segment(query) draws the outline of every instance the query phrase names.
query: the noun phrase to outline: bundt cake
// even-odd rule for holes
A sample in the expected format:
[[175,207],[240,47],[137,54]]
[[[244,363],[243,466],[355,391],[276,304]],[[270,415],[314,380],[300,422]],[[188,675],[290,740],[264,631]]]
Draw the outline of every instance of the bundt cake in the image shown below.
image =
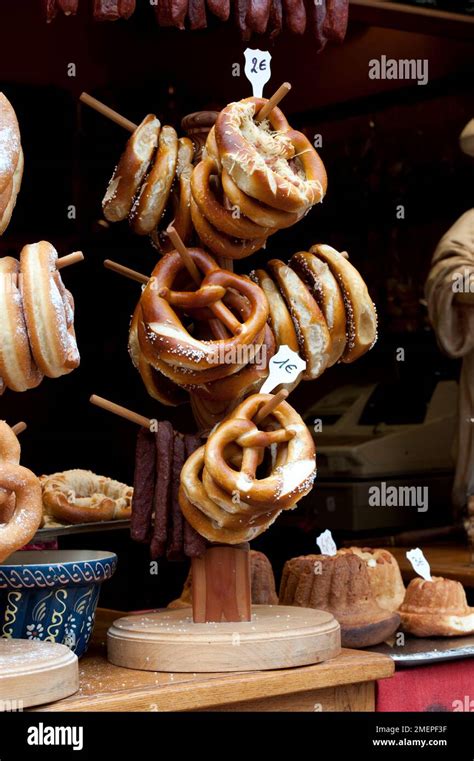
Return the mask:
[[279,600],[281,605],[293,605],[325,610],[333,614],[341,626],[342,646],[347,647],[364,647],[380,643],[392,635],[396,630],[400,621],[399,615],[382,609],[377,603],[373,594],[365,561],[356,554],[349,552],[338,552],[335,556],[313,555],[294,558],[285,563],[282,577]]
[[466,635],[474,633],[474,608],[468,606],[464,589],[460,582],[440,577],[432,577],[432,582],[418,577],[411,580],[406,590],[405,598],[399,610],[403,630],[418,637],[455,636]]
[[[251,596],[252,604],[277,605],[278,601],[275,584],[274,574],[269,560],[265,554],[251,550],[250,552],[251,574]],[[187,579],[184,584],[180,597],[169,604],[167,608],[180,608],[192,605],[192,573],[190,569]]]
[[396,612],[404,600],[405,588],[397,560],[391,553],[384,549],[351,547],[346,549],[341,549],[338,553],[345,553],[350,552],[359,556],[366,564],[372,591],[379,606],[385,610]]

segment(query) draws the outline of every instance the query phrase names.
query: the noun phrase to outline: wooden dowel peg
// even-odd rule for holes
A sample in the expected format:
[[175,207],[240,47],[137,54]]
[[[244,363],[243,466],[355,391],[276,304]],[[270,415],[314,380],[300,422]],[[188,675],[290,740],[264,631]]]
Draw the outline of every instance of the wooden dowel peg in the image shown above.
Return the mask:
[[128,131],[133,133],[137,128],[138,125],[131,121],[92,96],[85,92],[83,92],[80,97],[80,101]]
[[117,273],[127,278],[146,285],[149,281],[149,277],[143,274],[125,266],[108,259],[104,261],[104,267]]
[[180,255],[188,271],[195,283],[199,286],[202,279],[198,269],[191,257],[185,245],[176,230],[172,225],[169,225],[166,231],[173,245]]
[[255,117],[255,122],[260,122],[267,118],[275,106],[277,106],[281,101],[288,93],[291,89],[291,84],[288,82],[284,82],[267,102],[262,107]]
[[268,416],[288,397],[289,393],[288,389],[281,389],[278,393],[274,395],[272,399],[262,406],[255,418],[255,422],[258,424],[260,423]]
[[91,395],[89,402],[105,410],[130,421],[140,426],[150,429],[152,422],[150,419],[124,407],[97,395]]
[[62,269],[69,266],[84,260],[84,256],[82,252],[78,251],[70,254],[57,259],[56,264],[57,269]]
[[344,258],[348,260],[349,259],[349,255],[347,251],[341,251],[340,253]]
[[12,430],[17,436],[23,432],[27,429],[27,425],[25,422],[21,421],[22,422],[19,422],[13,426],[12,425]]

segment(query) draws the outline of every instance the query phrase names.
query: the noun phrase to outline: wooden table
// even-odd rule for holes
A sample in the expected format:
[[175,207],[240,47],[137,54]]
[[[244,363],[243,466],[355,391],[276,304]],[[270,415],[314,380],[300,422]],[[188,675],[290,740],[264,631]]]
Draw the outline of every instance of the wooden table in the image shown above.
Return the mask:
[[106,632],[111,623],[124,613],[98,609],[93,639],[88,652],[80,661],[80,690],[72,697],[31,710],[40,711],[239,711],[373,711],[375,707],[375,680],[390,677],[394,671],[393,660],[383,655],[353,650],[344,650],[337,658],[318,665],[284,670],[222,674],[172,674],[131,670],[109,664],[106,658]]
[[[469,547],[460,545],[433,545],[431,546],[422,546],[423,552],[425,556],[430,564],[432,575],[441,576],[460,581],[466,588],[474,588],[474,565],[470,565],[471,555]],[[406,552],[411,548],[405,547],[387,547],[386,549],[394,555],[399,563],[403,578],[408,580],[416,576],[410,563],[406,557]]]

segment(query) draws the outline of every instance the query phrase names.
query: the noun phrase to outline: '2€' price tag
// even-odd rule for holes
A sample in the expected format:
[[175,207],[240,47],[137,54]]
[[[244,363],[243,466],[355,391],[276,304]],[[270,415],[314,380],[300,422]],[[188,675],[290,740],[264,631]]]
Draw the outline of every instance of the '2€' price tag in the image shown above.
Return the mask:
[[322,554],[325,555],[333,556],[337,554],[337,547],[335,543],[330,530],[326,530],[318,536],[316,540]]
[[406,552],[406,556],[416,573],[423,578],[428,581],[432,581],[430,566],[421,549],[417,548]]
[[283,383],[285,384],[294,382],[300,374],[306,367],[306,362],[295,352],[286,345],[282,345],[277,352],[271,359],[269,363],[269,374],[260,390],[260,393],[271,393],[275,387]]
[[253,96],[261,98],[263,94],[263,88],[266,82],[270,79],[271,73],[271,68],[270,63],[271,59],[271,55],[268,51],[264,51],[257,49],[251,49],[247,48],[244,52],[245,62],[245,66],[244,71],[247,78],[252,83],[253,92]]

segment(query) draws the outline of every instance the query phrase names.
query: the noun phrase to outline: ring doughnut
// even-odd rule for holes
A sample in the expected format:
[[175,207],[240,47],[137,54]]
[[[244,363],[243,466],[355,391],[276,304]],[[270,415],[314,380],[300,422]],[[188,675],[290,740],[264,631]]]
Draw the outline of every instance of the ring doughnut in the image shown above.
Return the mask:
[[191,178],[191,186],[193,197],[202,215],[218,230],[230,236],[245,239],[262,238],[268,236],[270,230],[260,226],[242,216],[235,218],[233,212],[223,206],[216,196],[210,182],[211,178],[218,176],[217,166],[213,159],[207,158],[200,161],[194,169]]
[[317,244],[309,250],[327,264],[340,285],[344,300],[347,325],[347,344],[340,361],[347,363],[353,362],[373,347],[377,339],[377,315],[375,307],[369,294],[366,285],[357,269],[344,257],[332,247],[324,244]]
[[126,219],[131,210],[136,196],[148,169],[157,145],[160,131],[160,121],[152,114],[146,116],[128,140],[124,151],[110,181],[102,203],[105,218],[110,222],[117,222]]
[[278,260],[272,260],[268,262],[269,269],[274,277],[294,322],[301,354],[306,361],[307,365],[302,377],[306,380],[316,379],[328,366],[332,350],[330,333],[325,319],[319,307],[304,283],[290,267]]
[[15,505],[11,519],[0,528],[0,562],[4,562],[12,553],[26,545],[34,535],[41,523],[43,514],[40,481],[31,471],[15,463],[4,462],[0,464],[0,488],[8,492],[13,492],[15,496]]
[[324,165],[314,148],[304,134],[291,128],[279,107],[273,108],[268,117],[260,123],[254,122],[254,116],[268,100],[252,97],[228,105],[219,113],[215,126],[215,135],[220,158],[223,166],[241,190],[248,195],[274,208],[292,212],[299,212],[323,199],[328,184]]
[[35,364],[31,353],[22,300],[18,285],[20,269],[18,261],[11,257],[2,257],[0,261],[0,373],[7,386],[14,391],[21,392],[37,386],[44,377]]
[[21,287],[26,322],[32,354],[38,368],[45,375],[53,378],[69,373],[79,365],[80,359],[74,332],[74,303],[72,295],[65,289],[56,266],[58,255],[54,247],[45,241],[23,247],[20,255]]
[[158,225],[165,210],[175,175],[178,151],[178,141],[177,134],[173,127],[164,125],[161,129],[158,141],[158,148],[150,170],[143,183],[138,193],[130,214],[130,223],[133,230],[136,234],[143,235],[150,234]]
[[254,253],[264,246],[266,241],[266,237],[258,238],[247,240],[233,239],[221,233],[209,223],[207,219],[201,213],[193,197],[191,197],[191,214],[193,223],[197,233],[202,243],[214,253],[222,258],[239,259],[244,258]]
[[238,207],[243,215],[257,224],[272,230],[287,228],[299,221],[301,215],[294,212],[290,212],[273,209],[243,193],[233,180],[225,169],[222,169],[221,178],[223,189],[226,196],[232,205]]
[[347,340],[346,335],[346,312],[342,292],[335,277],[326,263],[318,259],[316,255],[308,252],[299,252],[291,258],[289,265],[297,274],[306,285],[324,315],[331,337],[331,351],[328,366],[335,364],[341,357],[345,349]]

